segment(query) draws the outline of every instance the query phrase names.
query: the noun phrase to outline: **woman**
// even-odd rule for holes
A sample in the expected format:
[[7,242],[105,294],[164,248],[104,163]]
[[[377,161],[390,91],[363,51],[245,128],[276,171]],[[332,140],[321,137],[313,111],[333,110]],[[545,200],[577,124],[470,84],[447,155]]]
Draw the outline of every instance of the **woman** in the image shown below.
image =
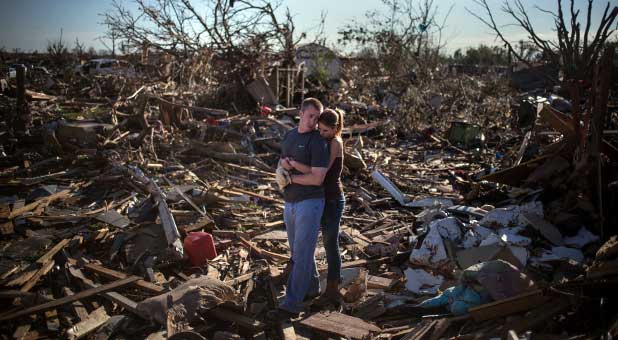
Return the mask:
[[[318,120],[318,126],[321,136],[329,141],[330,157],[328,171],[324,179],[323,185],[325,190],[325,205],[321,221],[321,227],[328,265],[327,280],[327,285],[323,297],[326,301],[338,304],[341,302],[341,296],[339,292],[339,284],[341,276],[341,259],[339,245],[339,231],[341,219],[345,205],[345,199],[340,178],[342,170],[344,153],[343,150],[343,142],[341,137],[343,126],[343,112],[338,110],[326,109],[321,114]],[[301,163],[293,161],[289,162],[298,170],[302,172],[310,171],[309,167]]]

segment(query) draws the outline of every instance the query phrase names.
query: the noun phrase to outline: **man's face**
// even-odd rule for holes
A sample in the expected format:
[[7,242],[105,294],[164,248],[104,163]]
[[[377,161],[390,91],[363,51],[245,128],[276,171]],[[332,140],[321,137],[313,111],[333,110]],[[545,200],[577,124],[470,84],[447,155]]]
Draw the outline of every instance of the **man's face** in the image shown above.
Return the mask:
[[299,127],[306,131],[311,131],[316,129],[318,120],[320,113],[316,108],[312,106],[308,106],[307,108],[300,112],[300,118]]

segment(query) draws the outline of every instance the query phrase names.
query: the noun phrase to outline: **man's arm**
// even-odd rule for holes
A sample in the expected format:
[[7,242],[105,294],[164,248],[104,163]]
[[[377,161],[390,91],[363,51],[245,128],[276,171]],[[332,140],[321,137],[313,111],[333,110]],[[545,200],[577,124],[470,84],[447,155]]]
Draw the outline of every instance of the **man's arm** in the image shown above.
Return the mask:
[[311,166],[298,162],[294,160],[290,160],[289,163],[298,171],[304,174],[308,174],[311,173]]
[[303,185],[311,185],[318,186],[322,185],[326,174],[329,168],[319,167],[311,167],[311,172],[307,174],[297,175],[291,175],[291,183]]
[[[327,170],[331,167],[337,157],[342,157],[342,148],[341,141],[335,138],[330,142],[331,146],[330,150],[329,159]],[[295,169],[304,174],[308,174],[312,172],[312,167],[308,165],[292,160],[288,161]]]
[[329,155],[327,142],[318,135],[316,139],[315,137],[310,143],[309,146],[311,154],[310,171],[308,174],[296,175],[291,176],[291,183],[294,183],[302,185],[306,185],[321,186],[328,170],[328,165]]

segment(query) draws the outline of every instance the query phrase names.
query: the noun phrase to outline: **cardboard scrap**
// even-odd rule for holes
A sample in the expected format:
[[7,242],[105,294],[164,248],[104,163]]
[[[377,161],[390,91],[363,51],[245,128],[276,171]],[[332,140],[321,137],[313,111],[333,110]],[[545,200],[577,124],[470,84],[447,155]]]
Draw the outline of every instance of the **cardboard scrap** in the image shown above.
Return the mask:
[[522,213],[522,217],[524,221],[525,221],[536,229],[548,240],[555,245],[560,246],[564,245],[562,235],[558,229],[552,224],[543,219],[543,217],[533,213]]
[[446,251],[442,238],[437,228],[430,228],[420,247],[412,250],[410,257],[410,262],[421,265],[435,266],[448,261],[448,257]]
[[[464,269],[479,263],[497,259],[500,259],[512,264],[518,268],[522,268],[525,266],[527,255],[526,249],[521,247],[515,247],[496,243],[496,244],[481,246],[462,250],[456,253],[456,259],[461,269]],[[521,250],[524,249],[526,258],[521,258]],[[518,256],[514,255],[514,251],[520,255]]]
[[436,294],[439,288],[444,280],[443,276],[439,275],[435,276],[422,269],[414,269],[408,268],[404,273],[407,280],[406,284],[406,288],[410,291],[417,294]]

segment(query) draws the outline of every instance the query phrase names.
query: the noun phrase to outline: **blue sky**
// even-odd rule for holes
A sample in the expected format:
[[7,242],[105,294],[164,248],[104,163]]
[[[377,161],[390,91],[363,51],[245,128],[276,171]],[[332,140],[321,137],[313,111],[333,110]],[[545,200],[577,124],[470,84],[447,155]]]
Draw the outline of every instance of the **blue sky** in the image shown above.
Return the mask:
[[[96,40],[104,31],[99,14],[111,9],[110,2],[106,0],[3,0],[0,15],[2,26],[0,33],[0,47],[10,50],[17,48],[24,50],[44,50],[48,40],[56,39],[59,35],[62,27],[64,39],[72,45],[76,37],[87,46],[93,46],[97,49],[102,49],[103,45]],[[298,31],[307,30],[318,25],[321,11],[326,13],[325,34],[330,44],[336,44],[338,30],[354,19],[361,21],[365,18],[365,14],[368,10],[385,9],[380,0],[288,0],[283,2],[281,8],[289,7],[294,16]],[[489,29],[467,12],[466,8],[479,13],[481,9],[471,0],[433,0],[443,14],[454,3],[454,7],[447,24],[446,35],[449,39],[448,50],[453,51],[457,48],[464,48],[482,43],[491,44],[497,43]],[[552,18],[534,8],[534,4],[545,9],[555,9],[557,0],[522,0],[530,10],[530,16],[540,33],[549,36],[554,35]],[[499,11],[500,0],[489,0],[495,10],[496,20],[502,24],[513,22]],[[593,12],[593,24],[599,21],[607,1],[596,0]],[[516,41],[526,36],[522,32],[511,27],[505,27],[509,39]],[[576,4],[584,6],[586,1],[576,0]],[[129,8],[133,7],[130,1],[124,1]],[[205,0],[193,0],[197,3]],[[583,10],[579,17],[584,16]],[[612,5],[618,5],[615,0]]]

